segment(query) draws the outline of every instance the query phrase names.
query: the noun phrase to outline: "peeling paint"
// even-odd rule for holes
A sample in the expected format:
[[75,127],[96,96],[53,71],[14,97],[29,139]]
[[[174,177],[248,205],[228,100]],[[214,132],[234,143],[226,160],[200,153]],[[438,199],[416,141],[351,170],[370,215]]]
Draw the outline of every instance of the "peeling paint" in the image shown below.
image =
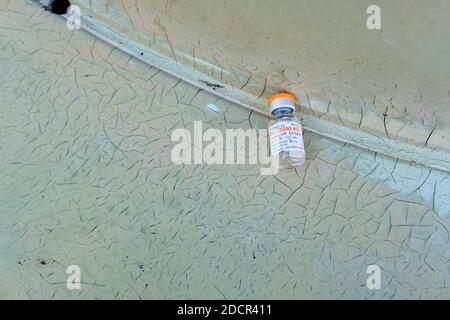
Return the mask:
[[[77,0],[76,4],[81,6],[85,13],[84,28],[98,37],[137,57],[145,50],[145,56],[140,59],[201,88],[256,111],[267,114],[265,97],[276,91],[290,91],[298,95],[305,128],[319,134],[377,152],[422,164],[429,167],[450,172],[450,140],[444,138],[450,135],[449,118],[445,106],[449,104],[450,67],[445,56],[445,43],[450,43],[450,34],[441,31],[436,39],[434,29],[448,30],[447,1],[435,1],[432,7],[419,2],[413,7],[404,1],[393,4],[384,0],[382,4],[386,25],[381,34],[367,30],[363,23],[358,27],[357,22],[365,21],[365,4],[359,1],[331,4],[327,1],[296,1],[280,7],[271,1],[211,3],[205,4],[177,1],[170,4],[170,12],[162,2],[137,1],[133,3],[120,0],[92,2]],[[284,17],[275,27],[271,21],[254,19],[253,14],[264,16],[268,11]],[[205,27],[206,21],[202,15],[207,13],[215,17],[216,24]],[[322,24],[323,14],[329,15],[328,24]],[[225,12],[241,12],[241,14],[228,16]],[[307,8],[308,15],[297,15]],[[252,10],[243,10],[242,6],[251,6]],[[419,45],[433,41],[425,47]],[[219,85],[210,87],[206,83]],[[297,39],[289,39],[294,34]],[[323,112],[325,104],[328,112]]]
[[[201,120],[212,128],[266,128],[268,118],[202,90],[139,61],[129,64],[129,55],[85,33],[63,28],[64,21],[22,1],[1,1],[0,6],[0,70],[4,76],[0,83],[1,106],[0,111],[0,255],[0,297],[33,299],[80,298],[176,298],[180,299],[297,298],[450,298],[448,288],[449,276],[450,180],[447,173],[365,150],[311,133],[304,134],[307,160],[303,167],[273,176],[260,176],[258,166],[218,166],[196,165],[175,166],[170,161],[170,132],[176,127],[191,127],[194,121]],[[366,289],[366,267],[372,264],[378,264],[383,271],[382,289],[373,291]],[[66,288],[66,267],[73,264],[80,265],[83,278],[81,290],[71,291]],[[211,104],[218,107],[208,112]]]

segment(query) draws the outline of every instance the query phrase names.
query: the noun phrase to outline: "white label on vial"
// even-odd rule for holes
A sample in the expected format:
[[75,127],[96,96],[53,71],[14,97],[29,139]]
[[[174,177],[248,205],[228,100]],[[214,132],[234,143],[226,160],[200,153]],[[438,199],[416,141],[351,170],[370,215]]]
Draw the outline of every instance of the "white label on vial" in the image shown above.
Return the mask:
[[304,153],[304,145],[301,125],[299,123],[292,121],[282,121],[276,123],[271,126],[269,130],[271,150],[271,155],[276,155],[281,152],[285,152]]

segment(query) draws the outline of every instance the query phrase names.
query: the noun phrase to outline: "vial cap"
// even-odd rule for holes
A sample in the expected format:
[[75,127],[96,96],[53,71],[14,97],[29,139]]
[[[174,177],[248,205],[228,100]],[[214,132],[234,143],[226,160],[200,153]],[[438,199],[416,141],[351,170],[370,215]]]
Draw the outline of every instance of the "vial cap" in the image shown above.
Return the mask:
[[293,110],[294,112],[295,108],[295,104],[296,98],[293,94],[287,93],[278,93],[268,97],[268,101],[270,110],[271,113],[277,109],[282,108],[289,108]]

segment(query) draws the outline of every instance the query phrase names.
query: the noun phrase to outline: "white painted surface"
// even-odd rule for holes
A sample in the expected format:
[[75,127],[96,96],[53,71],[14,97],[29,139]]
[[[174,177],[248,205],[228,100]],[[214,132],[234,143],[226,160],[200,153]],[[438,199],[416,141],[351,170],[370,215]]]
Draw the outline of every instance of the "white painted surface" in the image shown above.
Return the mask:
[[[311,134],[305,134],[307,164],[296,171],[285,171],[277,176],[261,177],[258,166],[176,166],[170,163],[170,132],[175,128],[192,126],[193,121],[199,120],[221,130],[229,128],[266,128],[266,118],[203,91],[139,62],[129,64],[129,56],[84,33],[65,29],[64,21],[23,2],[2,0],[0,4],[0,69],[4,76],[0,86],[0,189],[0,298],[11,298],[367,298],[449,298],[449,217],[449,176],[442,172],[368,152]],[[374,263],[382,268],[381,290],[367,290],[367,268]],[[80,265],[82,283],[80,291],[67,289],[68,266]],[[211,112],[211,103],[218,107]]]

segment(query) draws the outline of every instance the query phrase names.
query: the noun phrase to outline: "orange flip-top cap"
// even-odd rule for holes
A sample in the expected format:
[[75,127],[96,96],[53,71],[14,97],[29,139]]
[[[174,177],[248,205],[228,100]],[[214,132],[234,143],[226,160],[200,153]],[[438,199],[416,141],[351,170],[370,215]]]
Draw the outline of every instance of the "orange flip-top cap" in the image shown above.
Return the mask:
[[268,100],[269,106],[274,100],[282,98],[289,99],[294,102],[296,101],[296,97],[293,94],[289,93],[276,93],[278,94],[274,94],[268,97]]

